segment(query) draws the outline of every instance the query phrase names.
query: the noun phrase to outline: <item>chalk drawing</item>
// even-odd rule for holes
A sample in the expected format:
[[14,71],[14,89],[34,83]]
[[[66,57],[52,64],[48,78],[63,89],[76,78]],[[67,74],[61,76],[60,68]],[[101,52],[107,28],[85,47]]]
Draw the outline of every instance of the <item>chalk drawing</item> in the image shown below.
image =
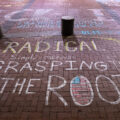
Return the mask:
[[[0,65],[1,63],[2,65],[6,63],[4,61],[0,61]],[[2,66],[0,66],[0,71],[2,68]]]
[[26,81],[26,78],[23,79],[22,83],[20,83],[20,80],[19,77],[16,83],[12,93],[14,94],[16,91],[18,86],[19,87],[20,87],[18,94],[21,94],[23,88]]
[[36,63],[36,67],[42,68],[40,69],[35,68],[36,71],[41,72],[45,71],[46,69],[46,67],[45,66],[41,66],[40,63],[43,63],[48,64],[48,62],[44,61],[40,61]]
[[[29,27],[42,28],[61,28],[61,21],[57,20],[56,21],[54,20],[47,20],[39,19],[39,16],[37,16],[39,20],[36,20],[34,17],[32,20],[28,21],[19,21],[17,24],[16,28],[20,29],[31,28]],[[79,21],[75,23],[74,28],[78,29],[82,27],[83,28],[87,27],[92,28],[99,28],[103,26],[103,24],[104,26],[103,21],[83,21],[79,22]]]
[[[50,44],[47,42],[37,42],[35,49],[35,52],[45,52],[49,50],[50,48]],[[40,44],[42,44],[46,45],[46,48],[42,50],[40,50]]]
[[90,52],[92,50],[88,44],[84,41],[83,40],[80,44],[80,51],[83,51],[84,48],[87,48]]
[[120,71],[119,67],[118,67],[117,63],[120,64],[118,60],[118,62],[113,60],[111,61],[107,61],[113,64],[118,71]]
[[[49,105],[49,101],[50,93],[51,92],[58,97],[61,102],[66,106],[68,106],[68,103],[66,101],[56,90],[58,90],[62,88],[66,85],[67,81],[62,77],[55,75],[50,75],[48,79],[48,84],[47,88],[46,97],[45,105]],[[52,79],[53,77],[57,78],[54,80],[61,79],[63,82],[63,84],[62,84],[57,87],[51,87]]]
[[31,9],[23,9],[25,10],[20,11],[22,10],[18,11],[16,11],[11,13],[4,16],[6,21],[10,21],[15,22],[29,20],[26,18],[21,18],[17,19],[11,18],[14,16],[18,14],[22,13],[26,11],[31,12],[33,10]]
[[[36,61],[32,63],[30,62],[26,62],[22,61],[22,65],[20,61],[18,61],[18,62],[14,60],[15,61],[10,61],[6,62],[2,60],[0,62],[0,70],[4,72],[5,73],[9,72],[13,72],[17,73],[18,72],[20,73],[26,70],[27,71],[31,72],[33,71],[42,72],[46,71],[47,68],[50,71],[54,71],[59,69],[60,68],[64,68],[62,67],[66,66],[64,70],[67,71],[83,70],[87,69],[88,70],[96,70],[100,72],[103,72],[109,70],[111,66],[109,65],[114,65],[111,67],[115,67],[119,72],[119,69],[117,65],[118,64],[120,64],[119,61],[106,61],[108,62],[100,61],[88,61],[90,62],[86,61],[82,60],[83,61],[71,61],[71,58],[73,57],[69,57],[69,60],[64,60],[68,58],[66,57],[62,58],[60,62],[59,58],[58,56],[58,61],[53,59],[56,59],[56,57],[52,58],[52,55],[51,57],[47,56],[43,58],[48,59],[52,60],[49,63],[46,59],[46,61]],[[80,67],[77,67],[78,66]]]
[[56,51],[58,51],[58,52],[63,50],[60,50],[60,47],[63,42],[59,41],[57,41],[56,48],[55,52]]
[[18,72],[18,71],[16,67],[20,64],[19,63],[14,61],[10,61],[7,66],[4,72],[4,73],[8,73],[7,72],[12,70],[16,72]]
[[30,79],[26,90],[26,94],[34,94],[36,92],[31,92],[28,90],[32,87],[34,87],[34,84],[31,83],[34,81],[40,81],[40,79],[38,79],[34,78],[35,79],[31,78],[33,79]]
[[107,64],[107,63],[100,61],[101,62],[96,62],[95,65],[96,70],[102,71],[106,71],[108,69]]
[[[103,75],[100,75],[96,77],[96,81],[95,84],[99,98],[104,101],[111,104],[119,104],[120,102],[120,91],[115,83],[109,78]],[[99,90],[99,86],[98,81],[102,78],[103,78],[111,83],[118,94],[119,97],[118,98],[116,101],[110,101],[104,98],[103,97],[100,92]]]
[[14,1],[23,2],[25,0],[12,0]]
[[118,75],[110,75],[113,77],[120,77],[120,74],[116,74]]
[[46,56],[42,57],[45,59],[54,60],[61,60],[59,61],[64,60],[68,59],[67,60],[75,59],[75,56],[69,56],[71,55],[65,56],[58,56],[54,55],[52,56]]
[[91,104],[93,100],[94,96],[94,94],[91,84],[87,78],[83,76],[76,76],[78,77],[73,78],[71,82],[70,83],[70,92],[74,103],[79,106],[87,106]]
[[0,13],[4,12],[2,11],[4,10],[0,10]]
[[84,65],[90,70],[91,70],[93,66],[93,62],[90,63],[90,65],[84,61],[82,61],[80,65],[80,70],[84,69],[83,68],[83,64]]
[[76,61],[64,61],[68,63],[69,63],[70,67],[71,68],[65,68],[65,70],[69,70],[73,71],[74,70],[78,70],[78,68],[73,68],[73,63],[76,63]]
[[93,20],[102,21],[115,21],[115,20],[111,18],[112,19],[107,19],[104,14],[103,15],[102,9],[88,9],[93,12],[93,14],[98,18]]
[[27,49],[28,53],[31,53],[32,49],[31,51],[32,47],[31,49],[31,43],[30,42],[26,42],[21,48],[18,52],[19,54],[22,50],[23,52],[23,49]]
[[1,91],[0,89],[0,93],[1,95],[4,91],[7,85],[10,80],[14,80],[14,78],[0,78],[0,80],[1,80],[5,81],[3,85],[2,86]]
[[39,9],[35,10],[35,12],[34,11],[34,9],[25,9],[23,10],[15,11],[8,14],[4,16],[5,20],[7,21],[18,22],[19,20],[19,22],[23,21],[28,20],[28,18],[20,18],[16,19],[12,17],[15,16],[18,14],[23,14],[24,12],[34,12],[33,14],[33,17],[29,19],[34,20],[37,19],[46,14],[47,13],[51,12],[53,9]]
[[91,42],[94,49],[95,50],[97,51],[98,49],[97,50],[97,46],[95,42],[95,41],[92,40]]
[[22,68],[20,70],[21,73],[24,69],[29,69],[29,71],[32,71],[32,67],[30,63],[31,62],[28,62],[23,65],[25,66],[22,66]]
[[66,51],[74,52],[77,51],[77,47],[73,47],[75,48],[73,50],[70,50],[69,44],[77,45],[76,44],[76,42],[74,41],[68,41],[70,42],[66,42],[65,45]]
[[101,35],[101,31],[99,30],[94,30],[90,31],[90,30],[85,31],[81,30],[83,31],[77,31],[77,33],[84,35]]
[[14,61],[13,60],[15,61],[20,60],[18,61],[23,61],[28,62],[26,61],[31,60],[32,61],[33,59],[33,61],[37,59],[38,58],[34,56],[34,54],[29,55],[31,56],[21,56],[23,57],[16,56],[13,54],[12,56],[11,54],[10,60]]
[[57,65],[57,67],[62,65],[63,63],[60,61],[52,61],[50,71],[53,71],[54,70],[54,66],[55,68]]
[[[94,96],[94,92],[92,88],[92,86],[89,80],[85,77],[81,75],[82,76],[77,76],[72,79],[70,83],[70,93],[73,101],[75,105],[80,106],[88,106],[93,102]],[[110,104],[119,104],[120,102],[120,91],[117,86],[110,78],[105,76],[106,75],[98,75],[96,78],[95,85],[99,98],[105,102],[109,103]],[[13,86],[12,94],[16,93],[21,94],[24,92],[26,93],[24,94],[35,94],[36,92],[31,91],[30,88],[35,88],[35,86],[34,82],[36,81],[40,81],[42,79],[37,78],[33,78],[29,79],[27,86],[25,86],[25,84],[27,80],[27,78],[22,78],[24,79],[18,78],[1,78],[0,76],[0,78],[2,85],[0,89],[0,94],[4,93],[5,89],[7,89],[7,84],[8,86],[9,82],[14,81],[15,83],[14,88]],[[65,105],[63,106],[68,106],[68,104],[66,100],[64,99],[62,95],[58,93],[59,90],[66,86],[67,82],[64,77],[63,77],[56,75],[49,75],[48,78],[47,88],[45,101],[45,105],[49,105],[49,100],[50,96],[52,93],[56,96],[57,96],[60,101]],[[118,99],[114,101],[107,100],[107,98],[104,98],[101,94],[99,88],[99,84],[98,82],[102,79],[104,79],[109,82],[113,85],[114,89],[118,94]],[[61,80],[62,81],[60,85],[54,87],[52,83],[55,81],[59,81],[59,82],[56,83],[60,83]],[[111,77],[120,77],[120,74],[115,74],[117,75],[111,75]],[[26,90],[24,91],[23,87],[26,87]]]
[[101,3],[104,4],[108,5],[109,6],[120,6],[120,0],[96,0],[96,1]]
[[18,42],[10,42],[6,48],[3,52],[4,53],[5,53],[10,49],[12,53],[14,53],[15,55],[16,51],[14,48],[20,45],[19,44]]
[[39,19],[41,17],[39,16],[45,15],[45,14],[53,11],[53,9],[38,9],[34,12],[32,20]]

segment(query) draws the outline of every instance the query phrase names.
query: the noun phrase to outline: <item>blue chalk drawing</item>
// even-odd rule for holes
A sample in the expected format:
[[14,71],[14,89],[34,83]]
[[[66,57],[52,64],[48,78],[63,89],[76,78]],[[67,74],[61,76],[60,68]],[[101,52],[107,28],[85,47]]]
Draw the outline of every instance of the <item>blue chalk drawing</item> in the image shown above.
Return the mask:
[[[55,21],[51,20],[49,21],[45,21],[39,20],[41,21],[22,21],[21,23],[21,21],[17,23],[17,28],[19,29],[23,29],[32,27],[33,29],[33,27],[38,28],[55,28],[53,27],[60,28],[61,26],[61,22],[59,21]],[[74,26],[76,28],[83,28],[87,27],[94,28],[92,27],[98,28],[102,27],[104,23],[100,21],[99,22],[97,21],[78,21],[80,22],[76,22]],[[90,34],[88,31],[87,33],[83,33],[86,34]]]
[[92,31],[81,31],[79,32],[83,35],[100,35],[102,33],[98,30],[94,30]]
[[120,2],[120,0],[110,0],[112,1],[108,0],[97,0],[95,1],[103,3],[114,2]]
[[80,78],[79,77],[75,77],[75,78],[72,83],[73,84],[80,84]]

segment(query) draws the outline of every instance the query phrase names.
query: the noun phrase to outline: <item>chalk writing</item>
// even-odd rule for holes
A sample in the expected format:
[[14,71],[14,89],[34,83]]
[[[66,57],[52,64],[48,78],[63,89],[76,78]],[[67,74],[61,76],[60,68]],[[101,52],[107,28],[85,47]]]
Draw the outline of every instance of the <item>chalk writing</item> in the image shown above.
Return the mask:
[[[48,105],[49,104],[48,100],[49,101],[50,92],[53,92],[61,101],[62,102],[63,102],[65,106],[68,106],[68,103],[66,101],[56,90],[58,90],[62,88],[66,85],[67,81],[62,77],[55,75],[51,75],[53,76],[49,76],[48,85],[46,95],[46,100],[45,104]],[[63,84],[62,84],[57,87],[51,87],[52,78],[55,77],[56,77],[62,80],[63,82]]]
[[76,105],[81,106],[87,106],[91,104],[93,100],[94,96],[93,90],[91,85],[89,81],[86,77],[82,76],[78,76],[74,78],[73,79],[70,84],[70,92],[73,100]]
[[[61,21],[59,20],[54,21],[56,20],[48,20],[50,21],[46,20],[38,20],[40,21],[36,20],[31,20],[29,21],[21,21],[23,22],[20,21],[18,22],[16,27],[19,29],[23,29],[32,27],[37,28],[61,28]],[[88,27],[93,28],[99,28],[103,26],[103,24],[104,26],[103,21],[97,21],[91,20],[93,21],[79,21],[75,22],[74,28],[75,26],[76,29],[80,28],[84,28]]]
[[96,1],[101,3],[104,4],[111,6],[120,6],[120,0],[96,0]]
[[104,14],[103,15],[102,9],[88,9],[93,12],[93,14],[98,18],[94,20],[103,21],[114,21],[114,19],[110,18],[112,19],[107,19]]
[[[5,20],[15,22],[28,20],[28,18],[20,18],[16,19],[12,17],[18,14],[20,14],[26,12],[32,12],[35,10],[31,9],[25,9],[23,10],[15,11],[8,14],[4,16]],[[52,10],[53,9],[38,9],[34,12],[33,17],[30,18],[32,19],[36,19],[36,16],[38,19],[38,14],[40,16],[44,15]]]
[[[70,82],[70,92],[72,99],[75,104],[75,105],[82,106],[88,106],[92,104],[94,97],[94,92],[92,88],[92,86],[90,82],[86,77],[81,75],[82,76],[77,76],[73,78]],[[113,81],[113,80],[108,77],[104,75],[97,75],[95,83],[96,88],[97,92],[98,95],[100,99],[107,103],[112,104],[119,104],[120,102],[120,91],[116,84]],[[43,80],[41,79],[43,78],[33,78],[29,79],[29,81],[26,79],[28,78],[22,78],[24,79],[18,78],[4,78],[0,77],[0,78],[2,85],[1,87],[0,85],[0,94],[4,93],[5,90],[11,81],[13,82],[14,80],[15,84],[13,88],[11,86],[12,92],[13,94],[17,92],[19,93],[17,94],[21,94],[24,91],[25,93],[26,94],[36,94],[36,92],[31,91],[30,88],[36,88],[35,83],[37,80],[37,83]],[[65,87],[67,84],[67,80],[64,79],[66,78],[56,75],[50,75],[49,74],[48,79],[46,94],[45,101],[45,105],[49,105],[50,103],[50,94],[52,93],[62,102],[64,106],[68,106],[68,104],[64,97],[58,91]],[[107,100],[107,98],[104,98],[100,92],[99,87],[99,83],[100,79],[104,79],[108,81],[113,85],[114,89],[118,94],[118,99],[114,101]],[[57,86],[55,85],[54,87],[51,83],[55,81],[62,81],[62,83]],[[111,75],[111,77],[120,77],[120,74],[115,74],[117,75]],[[27,85],[28,86],[25,85],[27,80],[28,82]],[[27,87],[25,88],[25,92],[23,89],[25,86]],[[19,81],[22,80],[22,82]],[[16,83],[15,81],[16,79]]]
[[[119,104],[120,102],[120,91],[115,83],[109,78],[103,75],[99,75],[98,77],[97,75],[96,82],[95,86],[96,84],[96,90],[97,88],[98,95],[100,98],[101,99],[106,102],[112,104]],[[116,91],[117,91],[118,95],[118,99],[115,101],[110,101],[104,98],[101,94],[99,90],[99,86],[98,81],[101,79],[99,78],[103,78],[111,83]],[[120,76],[120,75],[119,74],[119,76]]]
[[[65,45],[66,46],[63,46],[62,42],[59,42],[59,41],[55,44],[55,48],[56,49],[52,50],[58,52],[64,50],[61,48],[60,50],[60,47],[63,47],[65,48],[65,51],[70,52],[74,52],[79,50],[80,51],[84,51],[84,49],[88,49],[88,51],[93,51],[91,50],[97,51],[97,46],[95,42],[96,41],[91,40],[93,41],[91,41],[87,43],[88,42],[82,41],[80,43],[79,48],[75,47],[74,50],[71,50],[70,46],[69,48],[69,45],[71,42],[75,44],[76,44],[75,42],[71,41],[66,42]],[[21,46],[17,52],[16,48],[17,48],[21,45],[17,42],[10,42],[6,48],[7,49],[3,50],[3,53],[8,53],[6,52],[10,51],[14,54],[16,53],[20,53],[24,51],[28,51],[26,52],[31,53],[33,52],[32,50],[34,49],[30,46],[32,46],[32,43],[30,42],[26,42],[22,47]],[[49,42],[36,42],[34,50],[35,53],[39,53],[46,52],[51,49],[52,49],[52,47]],[[44,46],[44,47],[41,46],[45,45]],[[91,46],[93,47],[90,47]]]
[[[106,61],[108,62],[101,61],[97,61],[95,62],[91,61],[87,62],[83,60],[79,62],[74,60],[74,61],[69,60],[61,61],[52,60],[52,61],[48,63],[48,61],[37,61],[33,63],[29,62],[23,62],[21,65],[21,63],[16,61],[12,61],[6,62],[2,60],[0,60],[0,70],[5,72],[4,73],[10,72],[9,71],[17,73],[18,72],[20,73],[24,71],[33,72],[33,71],[36,72],[34,71],[40,72],[44,72],[46,69],[50,71],[55,71],[53,70],[60,67],[64,67],[66,65],[68,66],[64,69],[67,71],[84,70],[82,69],[93,70],[91,69],[96,70],[100,72],[103,72],[109,70],[111,65],[114,65],[112,66],[119,70],[120,65],[120,61]],[[77,65],[79,67],[74,67]]]

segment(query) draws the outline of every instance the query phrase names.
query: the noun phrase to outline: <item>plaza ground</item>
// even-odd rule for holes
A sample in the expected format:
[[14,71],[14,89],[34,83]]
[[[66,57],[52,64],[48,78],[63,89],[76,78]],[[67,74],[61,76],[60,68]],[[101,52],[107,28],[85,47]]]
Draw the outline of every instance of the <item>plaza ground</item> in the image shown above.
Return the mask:
[[[4,37],[0,39],[0,120],[73,120],[120,120],[120,4],[119,0],[115,1],[111,1],[105,0],[105,2],[97,0],[4,0],[6,1],[0,0],[0,24]],[[72,16],[75,18],[74,25],[74,34],[70,36],[62,36],[61,31],[61,16]]]

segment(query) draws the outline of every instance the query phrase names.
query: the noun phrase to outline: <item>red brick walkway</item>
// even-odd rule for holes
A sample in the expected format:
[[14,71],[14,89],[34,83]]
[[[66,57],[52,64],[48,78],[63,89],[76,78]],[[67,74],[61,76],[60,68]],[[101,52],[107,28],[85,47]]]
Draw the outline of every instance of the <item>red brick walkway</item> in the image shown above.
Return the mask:
[[[120,39],[120,11],[119,4],[106,4],[97,2],[94,0],[77,0],[76,2],[72,0],[17,0],[13,1],[7,0],[6,1],[0,0],[0,22],[5,38],[0,39],[0,120],[73,120],[120,120]],[[75,17],[74,31],[74,35],[66,37],[61,35],[61,17],[64,15],[70,15]]]

